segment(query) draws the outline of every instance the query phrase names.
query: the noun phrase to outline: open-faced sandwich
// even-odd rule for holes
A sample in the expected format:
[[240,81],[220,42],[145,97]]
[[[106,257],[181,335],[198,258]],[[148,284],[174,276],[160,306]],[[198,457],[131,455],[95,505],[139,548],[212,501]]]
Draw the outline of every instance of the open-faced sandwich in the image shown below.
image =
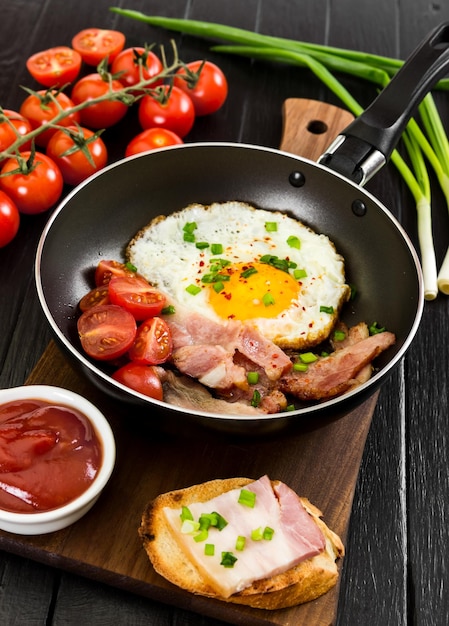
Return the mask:
[[256,481],[246,478],[219,479],[160,495],[148,504],[143,514],[139,533],[155,571],[174,584],[193,593],[257,608],[272,609],[286,608],[312,600],[324,594],[336,584],[338,577],[336,560],[345,553],[341,539],[321,520],[321,512],[305,498],[300,497],[283,482],[270,480],[266,475]]

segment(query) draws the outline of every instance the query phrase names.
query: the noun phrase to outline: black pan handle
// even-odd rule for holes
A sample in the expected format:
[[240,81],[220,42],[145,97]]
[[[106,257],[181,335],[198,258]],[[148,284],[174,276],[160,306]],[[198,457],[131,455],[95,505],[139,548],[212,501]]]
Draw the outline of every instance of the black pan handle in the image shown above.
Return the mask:
[[444,74],[448,71],[449,59],[449,22],[445,22],[432,31],[406,61],[397,73],[367,109],[346,128],[320,158],[319,162],[340,173],[361,186],[370,178],[387,162],[408,122],[425,96]]

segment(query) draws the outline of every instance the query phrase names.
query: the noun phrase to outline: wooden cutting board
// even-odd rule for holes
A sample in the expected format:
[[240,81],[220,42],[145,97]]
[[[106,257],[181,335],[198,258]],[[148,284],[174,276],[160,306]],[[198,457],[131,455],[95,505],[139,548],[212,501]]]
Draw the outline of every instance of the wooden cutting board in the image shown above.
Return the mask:
[[[255,439],[226,435],[204,430],[197,426],[164,428],[163,418],[155,408],[145,412],[121,406],[107,397],[73,369],[54,343],[50,344],[26,383],[62,386],[81,394],[98,406],[111,423],[117,443],[117,463],[109,484],[97,503],[87,515],[69,528],[47,535],[24,537],[0,531],[1,549],[116,586],[150,598],[235,624],[254,625],[286,625],[328,626],[335,621],[338,597],[338,586],[316,601],[289,609],[269,612],[215,601],[190,594],[173,586],[155,573],[142,547],[137,531],[145,504],[160,493],[217,478],[243,476],[256,479],[263,475],[282,480],[321,509],[325,520],[345,541],[360,463],[377,398],[377,393],[358,408],[338,419],[324,416],[303,420],[294,429]],[[352,117],[337,108],[307,101],[286,101],[290,119],[295,118],[295,125],[285,124],[282,148],[291,152],[300,134],[313,150],[312,158],[316,158]],[[326,128],[317,123],[326,115]],[[344,566],[344,558],[338,567]]]

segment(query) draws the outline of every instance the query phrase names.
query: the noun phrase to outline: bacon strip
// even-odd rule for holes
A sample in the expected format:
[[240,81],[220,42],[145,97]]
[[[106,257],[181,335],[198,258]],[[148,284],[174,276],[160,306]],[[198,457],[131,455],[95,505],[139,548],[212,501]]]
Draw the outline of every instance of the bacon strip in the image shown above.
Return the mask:
[[329,356],[322,358],[311,364],[306,372],[300,372],[293,370],[282,377],[279,382],[279,389],[283,392],[305,401],[313,401],[330,399],[347,391],[352,387],[359,372],[383,351],[395,343],[395,335],[390,332],[382,332],[357,342],[344,348],[337,350]]

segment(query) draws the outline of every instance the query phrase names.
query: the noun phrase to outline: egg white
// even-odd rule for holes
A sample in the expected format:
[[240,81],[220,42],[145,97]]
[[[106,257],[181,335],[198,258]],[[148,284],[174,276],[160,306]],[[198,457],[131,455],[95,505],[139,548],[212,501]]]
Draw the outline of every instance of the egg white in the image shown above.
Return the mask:
[[[201,284],[201,276],[209,272],[210,259],[219,258],[228,260],[232,263],[250,263],[267,254],[290,260],[306,272],[307,276],[301,279],[299,297],[287,308],[275,317],[266,318],[260,317],[249,320],[263,335],[283,348],[302,349],[313,346],[327,338],[335,323],[342,305],[349,297],[350,290],[345,281],[344,260],[327,236],[316,233],[300,222],[281,212],[256,209],[240,202],[225,202],[207,206],[195,204],[171,215],[158,217],[136,235],[127,248],[127,259],[137,267],[138,271],[176,303],[193,312],[199,313],[217,322],[225,323],[208,302],[209,287]],[[211,248],[197,249],[195,242],[221,243],[224,251],[216,256],[211,254]],[[194,242],[183,241],[186,223],[195,223]],[[286,240],[294,235],[300,239],[300,249],[289,246]],[[193,296],[187,289],[191,285],[201,285],[200,292]],[[276,232],[267,232],[266,222],[276,222]],[[323,305],[333,312],[319,311]]]

